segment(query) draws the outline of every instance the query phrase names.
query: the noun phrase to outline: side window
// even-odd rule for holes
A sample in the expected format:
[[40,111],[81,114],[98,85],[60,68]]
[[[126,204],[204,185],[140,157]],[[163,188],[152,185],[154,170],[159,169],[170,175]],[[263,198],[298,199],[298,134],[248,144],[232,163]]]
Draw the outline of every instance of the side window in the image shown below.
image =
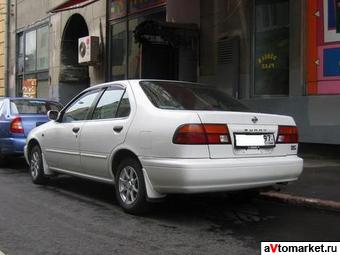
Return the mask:
[[115,118],[119,104],[124,93],[124,90],[119,88],[120,89],[110,89],[106,90],[100,99],[94,111],[92,119],[106,119]]
[[128,93],[125,91],[123,98],[122,98],[120,103],[119,108],[116,115],[117,118],[121,118],[129,116],[131,109],[130,110],[130,105],[128,97]]
[[0,101],[0,114],[2,114],[3,110],[3,105],[4,101],[2,98]]
[[84,120],[86,119],[88,112],[94,101],[100,92],[101,91],[97,91],[95,92],[90,92],[84,95],[73,103],[65,112],[63,118],[62,122],[66,123],[68,122]]

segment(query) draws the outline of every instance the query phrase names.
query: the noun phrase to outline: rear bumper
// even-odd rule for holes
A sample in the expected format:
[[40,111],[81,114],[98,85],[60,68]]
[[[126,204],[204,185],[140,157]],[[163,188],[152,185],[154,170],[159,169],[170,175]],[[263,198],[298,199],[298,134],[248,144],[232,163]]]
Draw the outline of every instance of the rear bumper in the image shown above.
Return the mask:
[[0,140],[0,153],[4,155],[23,155],[24,151],[24,147],[26,143],[26,138],[3,138],[1,139]]
[[247,189],[270,186],[282,182],[289,182],[297,180],[303,169],[303,160],[294,155],[292,156],[259,158],[217,159],[176,159],[154,158],[140,158],[142,164],[146,172],[155,191],[162,193],[191,193],[210,192]]

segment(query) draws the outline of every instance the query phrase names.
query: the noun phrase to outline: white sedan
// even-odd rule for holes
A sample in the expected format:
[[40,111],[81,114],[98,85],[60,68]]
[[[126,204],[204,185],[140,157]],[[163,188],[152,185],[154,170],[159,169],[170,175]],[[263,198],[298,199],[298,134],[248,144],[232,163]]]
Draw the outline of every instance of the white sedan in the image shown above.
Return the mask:
[[68,174],[101,182],[115,184],[117,200],[124,210],[131,213],[143,212],[148,206],[148,201],[161,198],[171,193],[195,193],[240,190],[265,187],[297,180],[303,169],[303,160],[297,156],[298,144],[298,132],[293,118],[286,116],[256,113],[251,112],[238,101],[212,87],[191,83],[155,80],[129,80],[103,84],[86,89],[76,97],[60,112],[50,111],[48,115],[51,121],[32,130],[28,136],[25,151],[25,157],[30,166],[30,172],[34,183],[43,185],[48,177],[59,173]]

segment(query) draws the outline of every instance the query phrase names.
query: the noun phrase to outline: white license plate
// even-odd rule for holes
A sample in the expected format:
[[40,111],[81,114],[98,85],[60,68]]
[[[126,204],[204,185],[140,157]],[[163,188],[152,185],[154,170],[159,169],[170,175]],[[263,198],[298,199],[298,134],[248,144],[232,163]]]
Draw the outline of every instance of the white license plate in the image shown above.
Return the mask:
[[274,134],[235,134],[235,146],[238,147],[247,147],[245,148],[254,147],[271,147],[275,146],[275,139]]

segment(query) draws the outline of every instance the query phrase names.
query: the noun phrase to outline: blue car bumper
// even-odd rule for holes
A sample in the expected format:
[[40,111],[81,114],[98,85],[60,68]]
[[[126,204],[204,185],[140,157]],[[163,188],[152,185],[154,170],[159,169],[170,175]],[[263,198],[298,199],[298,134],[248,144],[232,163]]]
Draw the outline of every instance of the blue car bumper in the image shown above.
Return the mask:
[[23,156],[24,151],[24,147],[26,143],[26,138],[3,138],[1,139],[0,140],[0,153],[3,155],[15,155],[22,154]]

